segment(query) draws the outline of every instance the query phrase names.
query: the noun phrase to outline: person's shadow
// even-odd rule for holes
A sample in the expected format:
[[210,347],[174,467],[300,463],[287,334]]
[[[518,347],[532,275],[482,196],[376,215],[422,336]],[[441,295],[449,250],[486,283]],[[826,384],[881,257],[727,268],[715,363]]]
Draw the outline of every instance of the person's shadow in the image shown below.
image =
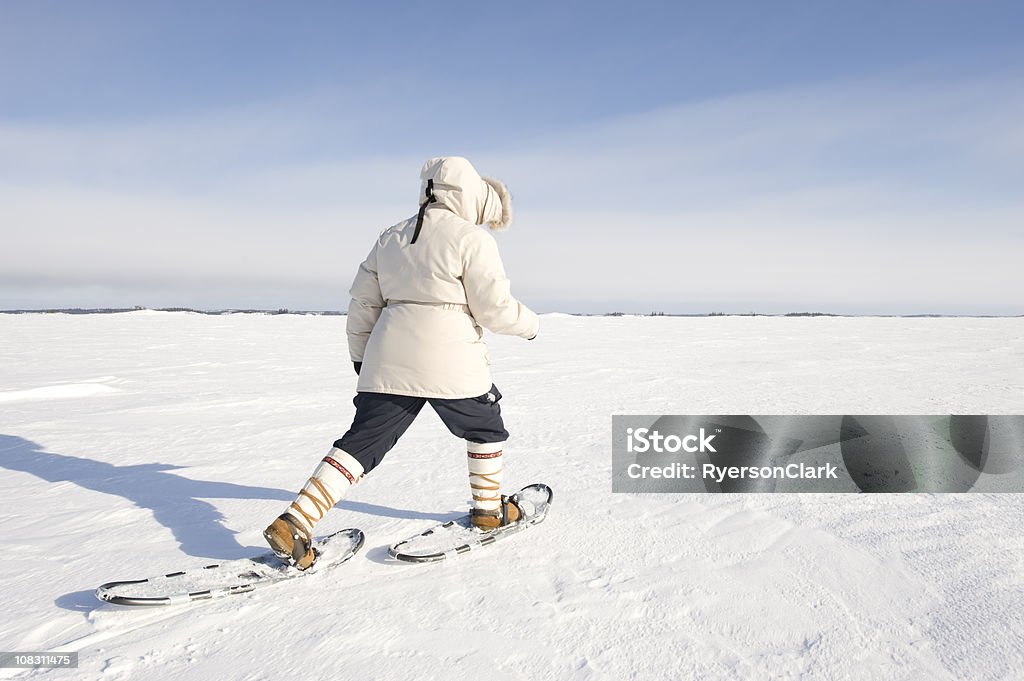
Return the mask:
[[[152,510],[155,520],[171,531],[184,553],[197,557],[225,560],[247,557],[266,551],[266,547],[246,547],[239,544],[235,533],[223,524],[224,516],[208,499],[267,499],[285,502],[295,499],[295,493],[279,489],[191,479],[171,472],[185,467],[162,463],[119,465],[78,457],[44,451],[39,444],[17,436],[0,434],[0,467],[28,473],[50,482],[70,482],[90,490],[123,497],[139,507]],[[451,513],[434,514],[359,502],[343,501],[339,505],[347,511],[396,518],[448,520]],[[130,550],[133,538],[127,534],[111,539],[111,545]],[[102,531],[113,531],[105,523]]]
[[[267,547],[246,547],[239,544],[235,533],[223,524],[224,516],[207,499],[267,499],[285,502],[294,499],[294,493],[279,489],[191,479],[169,472],[187,467],[161,463],[121,465],[44,451],[39,444],[17,436],[0,434],[0,467],[27,473],[52,483],[70,482],[86,489],[123,497],[141,508],[150,509],[156,521],[169,529],[185,553],[196,557],[226,560],[248,557],[267,552]],[[434,514],[357,502],[341,502],[347,511],[399,518],[447,520],[452,513]],[[55,605],[63,609],[87,614],[99,606],[91,589],[64,594],[55,600]],[[117,550],[131,551],[133,537],[127,534],[111,538],[111,546]],[[115,532],[116,523],[105,523],[98,531]]]
[[[254,555],[255,548],[240,546],[234,532],[222,524],[225,516],[208,499],[264,499],[291,501],[295,496],[285,490],[191,479],[170,472],[186,467],[162,463],[119,465],[78,457],[44,451],[40,445],[20,437],[0,434],[0,467],[28,473],[52,483],[69,482],[90,490],[123,497],[139,507],[151,510],[156,521],[170,530],[184,552],[192,556],[224,560]],[[111,545],[130,550],[133,538],[126,532],[124,536],[111,538]],[[114,531],[105,523],[102,531]]]

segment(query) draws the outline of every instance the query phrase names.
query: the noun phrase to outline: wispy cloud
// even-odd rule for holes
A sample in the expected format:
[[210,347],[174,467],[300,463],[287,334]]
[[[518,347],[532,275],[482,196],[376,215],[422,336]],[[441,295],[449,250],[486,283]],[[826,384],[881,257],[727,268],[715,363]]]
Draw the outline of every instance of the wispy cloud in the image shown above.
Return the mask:
[[[246,281],[249,293],[343,289],[377,230],[415,211],[418,167],[428,154],[468,154],[482,171],[506,179],[517,199],[518,225],[500,238],[517,289],[540,304],[601,310],[615,303],[704,312],[710,305],[740,309],[810,305],[859,311],[1020,311],[1024,283],[1012,274],[1022,250],[1024,163],[1024,83],[1012,77],[964,79],[910,78],[905,75],[888,79],[812,85],[698,101],[516,140],[496,132],[491,143],[467,145],[449,126],[399,155],[367,155],[365,140],[351,144],[370,123],[351,113],[339,117],[335,100],[317,95],[174,119],[95,127],[44,127],[0,123],[0,223],[4,234],[0,265],[8,300],[33,288],[53,291],[53,304],[61,304],[68,284],[163,292],[173,298],[179,280],[181,304],[206,305],[195,283],[208,281],[206,299]],[[418,122],[429,131],[440,111]]]

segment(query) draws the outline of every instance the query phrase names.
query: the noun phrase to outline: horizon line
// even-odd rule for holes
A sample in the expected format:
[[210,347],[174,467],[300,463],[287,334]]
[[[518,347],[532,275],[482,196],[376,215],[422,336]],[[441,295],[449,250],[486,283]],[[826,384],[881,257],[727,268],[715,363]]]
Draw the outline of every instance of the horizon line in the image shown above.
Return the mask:
[[[663,312],[659,311],[643,312],[614,310],[602,312],[577,312],[553,311],[537,313],[541,315],[554,314],[588,317],[761,317],[841,317],[848,318],[871,317],[895,318],[1024,318],[1024,313],[1010,314],[965,314],[929,312],[925,313],[845,313],[818,311],[794,311],[774,313],[753,311],[747,312]],[[148,311],[173,313],[179,312],[209,315],[244,314],[335,316],[348,316],[345,311],[328,309],[299,309],[281,308],[273,309],[251,308],[197,308],[180,306],[158,307],[121,307],[20,308],[0,310],[0,314],[117,314]]]

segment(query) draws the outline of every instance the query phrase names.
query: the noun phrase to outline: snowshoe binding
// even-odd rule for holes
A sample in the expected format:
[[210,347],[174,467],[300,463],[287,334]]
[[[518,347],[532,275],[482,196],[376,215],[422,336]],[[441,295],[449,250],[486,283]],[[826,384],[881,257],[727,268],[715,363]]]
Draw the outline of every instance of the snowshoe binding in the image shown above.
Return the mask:
[[502,495],[500,501],[500,507],[494,510],[472,509],[471,514],[471,524],[481,531],[486,532],[518,522],[524,515],[519,505],[518,493],[511,496]]

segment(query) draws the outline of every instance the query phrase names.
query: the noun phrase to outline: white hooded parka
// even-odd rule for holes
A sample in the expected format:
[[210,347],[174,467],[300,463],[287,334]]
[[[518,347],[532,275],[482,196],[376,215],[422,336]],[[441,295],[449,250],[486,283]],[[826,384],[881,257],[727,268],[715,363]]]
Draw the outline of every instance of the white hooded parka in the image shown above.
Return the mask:
[[491,388],[490,362],[481,327],[500,334],[514,335],[529,339],[538,334],[539,317],[512,296],[494,236],[477,226],[487,224],[492,229],[506,229],[511,219],[511,201],[505,186],[496,180],[482,178],[468,161],[460,157],[440,157],[427,161],[421,173],[421,224],[416,216],[384,230],[360,267],[350,290],[347,331],[351,360],[363,363],[356,390],[432,398],[461,398],[482,396]]

